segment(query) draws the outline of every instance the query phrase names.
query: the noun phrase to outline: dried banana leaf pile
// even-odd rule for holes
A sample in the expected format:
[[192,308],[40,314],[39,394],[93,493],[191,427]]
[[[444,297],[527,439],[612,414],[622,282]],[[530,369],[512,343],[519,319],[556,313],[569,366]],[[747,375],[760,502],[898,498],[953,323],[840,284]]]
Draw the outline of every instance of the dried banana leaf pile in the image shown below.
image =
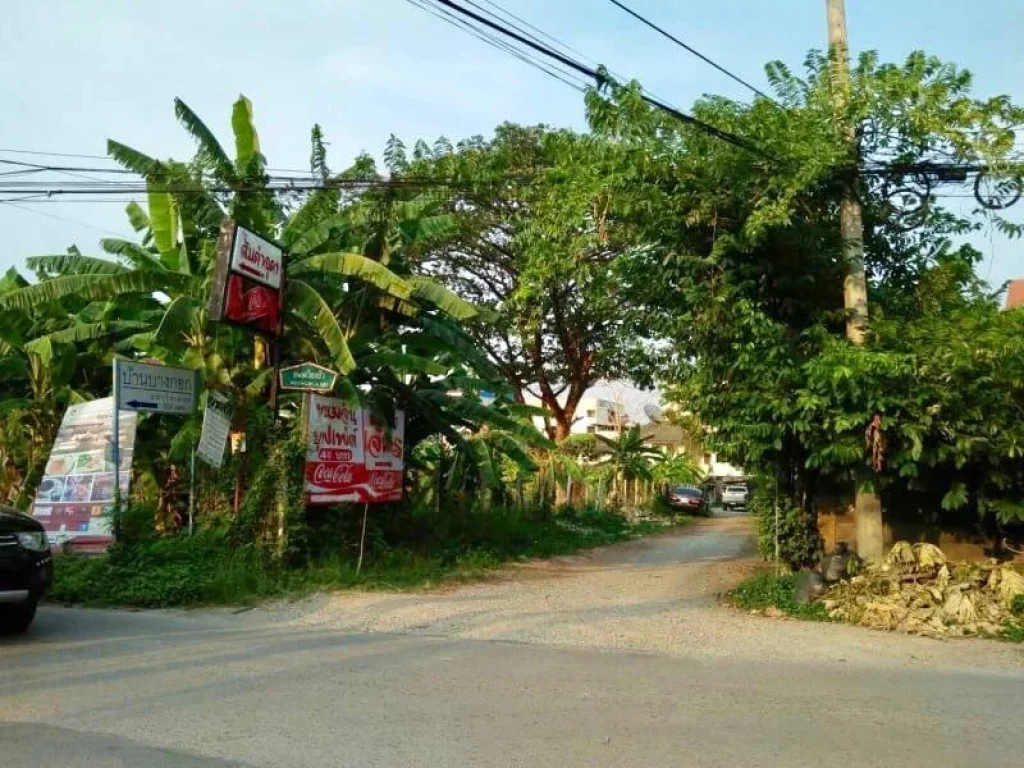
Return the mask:
[[896,630],[929,636],[998,635],[1015,622],[1011,609],[1015,597],[1024,593],[1024,575],[1008,565],[1000,565],[993,561],[983,564],[949,563],[939,547],[925,543],[897,542],[881,565],[869,566],[859,575],[835,585],[823,596],[823,605],[833,619],[880,629]]

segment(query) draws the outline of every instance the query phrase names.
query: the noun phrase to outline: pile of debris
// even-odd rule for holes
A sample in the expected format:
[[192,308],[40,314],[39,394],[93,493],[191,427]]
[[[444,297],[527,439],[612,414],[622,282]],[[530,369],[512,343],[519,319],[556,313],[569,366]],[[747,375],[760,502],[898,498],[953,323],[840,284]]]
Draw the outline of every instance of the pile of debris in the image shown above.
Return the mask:
[[864,626],[938,637],[969,635],[998,635],[1018,621],[1013,614],[1014,597],[1024,594],[1024,576],[1011,566],[990,561],[983,564],[949,563],[941,549],[931,544],[897,542],[881,564],[866,567],[860,574],[837,583],[828,590],[822,601],[831,618]]

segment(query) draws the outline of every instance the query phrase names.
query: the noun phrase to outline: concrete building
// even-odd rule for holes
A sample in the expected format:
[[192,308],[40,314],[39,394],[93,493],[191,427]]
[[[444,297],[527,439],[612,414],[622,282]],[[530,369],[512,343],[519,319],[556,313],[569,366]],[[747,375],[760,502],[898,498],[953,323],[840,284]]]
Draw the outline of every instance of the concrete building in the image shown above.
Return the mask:
[[577,412],[577,418],[570,431],[574,434],[599,434],[611,436],[632,425],[623,406],[610,400],[594,397],[588,397],[581,400]]
[[1005,309],[1013,309],[1019,307],[1024,306],[1024,278],[1020,278],[1009,281],[1006,297]]

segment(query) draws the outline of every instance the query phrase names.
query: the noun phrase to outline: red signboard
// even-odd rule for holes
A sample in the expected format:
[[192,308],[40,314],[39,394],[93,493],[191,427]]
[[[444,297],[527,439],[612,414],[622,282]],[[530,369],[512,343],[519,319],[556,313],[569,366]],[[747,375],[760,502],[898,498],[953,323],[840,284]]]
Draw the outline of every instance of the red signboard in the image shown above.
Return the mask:
[[282,323],[284,275],[284,251],[271,242],[227,219],[222,225],[217,248],[217,261],[209,308],[211,319],[247,327],[266,335],[277,337],[281,335]]
[[313,394],[307,399],[307,446],[304,489],[310,505],[355,502],[365,503],[397,501],[402,498],[404,455],[404,413],[396,410],[394,427],[389,431],[386,425],[377,423],[366,409],[355,407],[339,399]]

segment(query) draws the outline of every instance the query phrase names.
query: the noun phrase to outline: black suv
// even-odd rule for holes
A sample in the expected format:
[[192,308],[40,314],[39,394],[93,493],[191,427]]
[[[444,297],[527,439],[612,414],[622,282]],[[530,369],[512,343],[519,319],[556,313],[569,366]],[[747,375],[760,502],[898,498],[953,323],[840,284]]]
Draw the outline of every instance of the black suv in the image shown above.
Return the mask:
[[33,620],[38,604],[52,582],[53,564],[48,541],[43,528],[36,520],[10,507],[0,506],[0,632],[24,632]]

